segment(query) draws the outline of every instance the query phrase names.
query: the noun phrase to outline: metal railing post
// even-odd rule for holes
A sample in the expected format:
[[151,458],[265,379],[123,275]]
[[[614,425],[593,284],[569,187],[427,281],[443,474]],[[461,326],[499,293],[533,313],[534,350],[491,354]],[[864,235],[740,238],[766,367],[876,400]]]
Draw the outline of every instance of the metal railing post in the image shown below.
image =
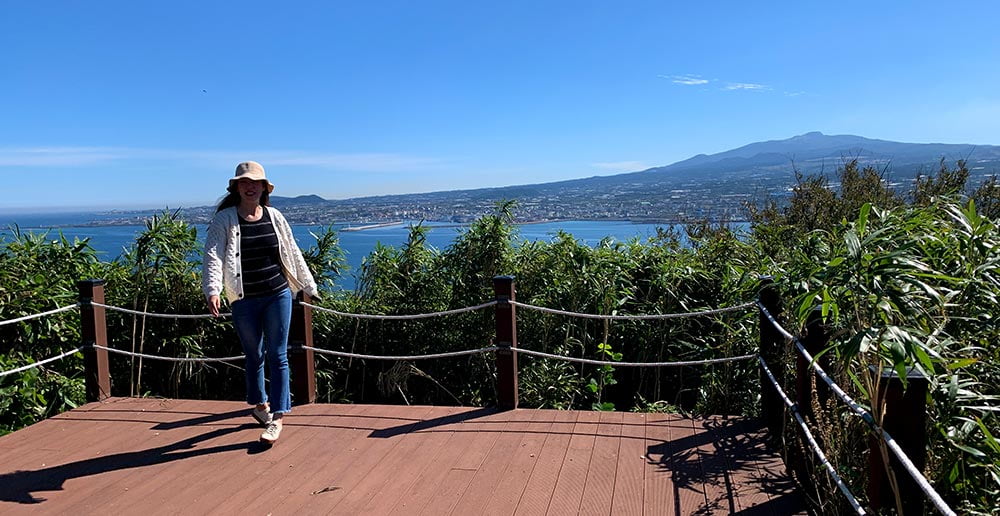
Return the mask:
[[518,400],[517,356],[513,350],[517,348],[516,323],[516,316],[515,307],[509,302],[515,300],[514,276],[498,276],[493,278],[495,295],[498,302],[495,306],[496,336],[495,345],[501,348],[496,352],[498,403],[499,410],[511,410],[517,408]]
[[289,339],[288,356],[290,372],[290,388],[293,399],[296,405],[312,403],[316,401],[316,385],[314,351],[305,347],[313,348],[312,309],[298,302],[311,302],[311,298],[306,292],[300,292],[293,304],[291,324],[289,331]]
[[91,301],[105,305],[104,285],[106,280],[100,279],[82,280],[77,283],[80,303],[82,345],[87,346],[83,351],[85,370],[85,384],[86,398],[89,403],[103,400],[111,396],[111,384],[108,352],[104,349],[98,349],[92,346],[97,345],[108,347],[105,308],[94,306]]

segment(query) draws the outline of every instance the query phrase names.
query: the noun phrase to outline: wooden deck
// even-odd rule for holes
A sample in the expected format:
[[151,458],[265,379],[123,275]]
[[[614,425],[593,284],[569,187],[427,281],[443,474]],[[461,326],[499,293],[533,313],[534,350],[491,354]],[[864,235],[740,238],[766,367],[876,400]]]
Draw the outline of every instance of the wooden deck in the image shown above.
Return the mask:
[[368,514],[694,514],[698,513],[789,514],[804,511],[779,458],[763,449],[763,430],[755,422],[736,419],[689,420],[674,415],[518,409],[514,411],[446,407],[316,404],[296,407],[288,417],[280,441],[270,449],[257,443],[261,429],[252,422],[247,405],[239,402],[113,398],[101,403],[92,403],[0,438],[0,514]]

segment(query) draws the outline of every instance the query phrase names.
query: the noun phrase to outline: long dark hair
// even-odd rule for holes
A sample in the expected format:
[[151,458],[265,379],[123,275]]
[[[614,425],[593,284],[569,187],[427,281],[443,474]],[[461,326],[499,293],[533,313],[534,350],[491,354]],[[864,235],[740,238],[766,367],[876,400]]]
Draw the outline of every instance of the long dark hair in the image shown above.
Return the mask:
[[[220,200],[216,212],[218,212],[230,207],[239,205],[241,199],[236,184],[232,183],[230,187],[227,188],[227,195]],[[264,185],[259,201],[260,205],[265,206],[270,206],[268,187],[265,181],[261,181]]]

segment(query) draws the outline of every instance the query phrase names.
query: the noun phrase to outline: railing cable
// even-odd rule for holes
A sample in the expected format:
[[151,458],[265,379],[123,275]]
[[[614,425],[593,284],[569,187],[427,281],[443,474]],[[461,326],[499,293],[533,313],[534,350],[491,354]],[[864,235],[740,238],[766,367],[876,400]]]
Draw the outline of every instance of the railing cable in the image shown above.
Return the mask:
[[100,349],[119,354],[130,356],[146,358],[154,360],[158,360],[174,362],[226,362],[246,359],[244,355],[218,358],[202,357],[167,357],[121,350],[96,344],[92,344],[92,348]]
[[83,350],[84,345],[73,350],[68,351],[54,357],[35,362],[31,364],[6,371],[0,371],[0,377],[4,377],[13,374],[29,370],[54,361],[60,360],[70,355],[74,354]]
[[483,309],[497,304],[497,300],[493,300],[479,305],[438,312],[404,315],[355,314],[355,313],[342,312],[301,301],[298,302],[302,305],[317,310],[339,316],[344,317],[363,319],[388,320],[408,320],[437,317],[451,315]]
[[513,352],[526,355],[594,365],[605,365],[625,367],[674,367],[700,365],[739,361],[751,359],[758,356],[753,354],[712,359],[685,361],[663,362],[628,362],[606,361],[582,358],[571,357],[546,353],[522,348],[510,348]]
[[813,436],[801,415],[797,405],[790,400],[782,389],[770,370],[762,357],[758,357],[761,366],[786,406],[791,410],[797,422],[801,428],[808,443],[824,468],[832,479],[838,488],[845,496],[858,515],[864,515],[865,511],[831,464]]
[[[211,314],[175,314],[155,313],[129,309],[100,303],[89,300],[89,304],[111,310],[134,315],[147,316],[156,318],[179,319],[190,319],[217,318]],[[227,317],[231,315],[230,313],[220,313],[218,317]]]
[[862,418],[874,431],[878,432],[887,445],[911,477],[928,497],[940,513],[951,516],[956,514],[947,504],[897,443],[887,431],[876,423],[872,414],[856,402],[839,387],[826,373],[815,358],[809,353],[798,339],[784,329],[761,302],[757,300],[757,304],[761,311],[777,330],[787,339],[794,342],[799,353],[806,359],[817,374],[831,389],[854,413]]
[[397,356],[388,356],[372,355],[352,353],[329,350],[310,346],[302,346],[302,349],[312,350],[318,353],[347,358],[352,358],[372,360],[392,360],[397,361],[408,360],[412,361],[417,360],[454,357],[478,354],[494,351],[501,349],[497,346],[491,346],[477,349],[460,351],[421,355]]
[[653,320],[679,318],[711,315],[742,310],[753,306],[755,302],[749,302],[730,307],[693,312],[683,313],[659,314],[635,315],[609,315],[581,313],[543,307],[528,304],[515,301],[508,301],[510,304],[520,308],[558,315],[562,315],[582,318],[608,320]]
[[33,319],[66,311],[80,307],[80,302],[70,305],[40,313],[30,315],[10,320],[0,321],[0,326],[2,326]]

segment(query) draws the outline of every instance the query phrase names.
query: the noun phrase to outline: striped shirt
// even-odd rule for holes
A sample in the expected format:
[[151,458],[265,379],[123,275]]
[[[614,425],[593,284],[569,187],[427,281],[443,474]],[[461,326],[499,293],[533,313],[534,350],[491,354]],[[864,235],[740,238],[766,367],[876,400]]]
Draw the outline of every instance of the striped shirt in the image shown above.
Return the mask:
[[239,216],[241,261],[243,278],[244,298],[261,297],[277,293],[288,287],[287,281],[283,274],[279,254],[278,240],[268,210],[264,209],[261,219],[252,223]]

